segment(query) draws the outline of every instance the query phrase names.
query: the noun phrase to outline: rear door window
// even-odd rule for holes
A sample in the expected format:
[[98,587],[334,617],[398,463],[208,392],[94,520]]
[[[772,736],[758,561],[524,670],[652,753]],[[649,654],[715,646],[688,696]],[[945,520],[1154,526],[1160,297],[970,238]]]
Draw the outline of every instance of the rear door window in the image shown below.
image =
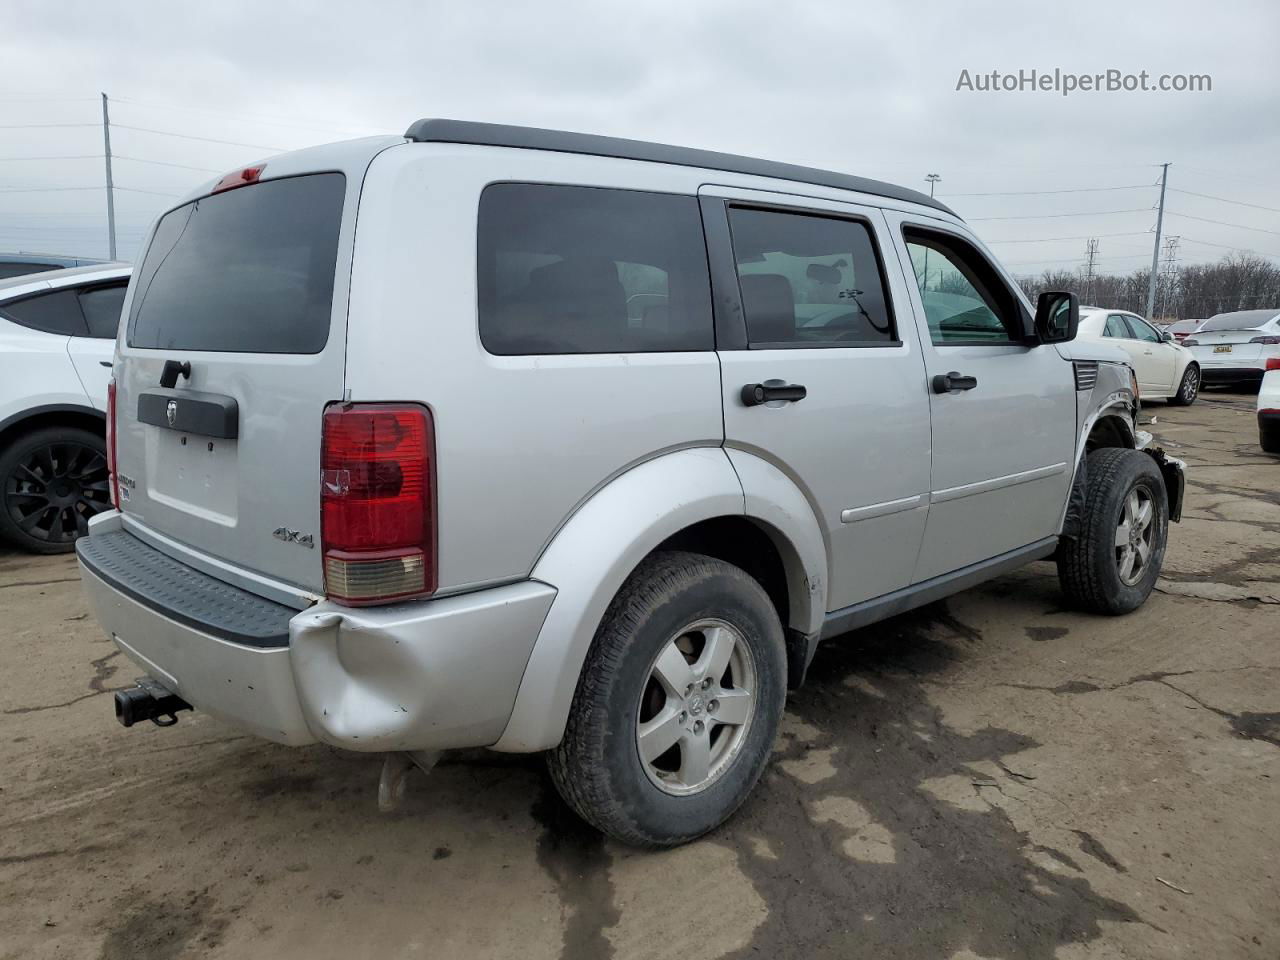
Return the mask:
[[262,182],[202,198],[177,208],[161,218],[135,281],[137,285],[129,322],[128,344],[136,348],[278,354],[315,354],[323,350],[329,334],[336,260],[346,181],[342,173],[324,173]]
[[728,215],[749,344],[755,348],[774,346],[843,347],[886,345],[898,342],[885,294],[881,268],[869,227],[862,221],[772,210],[731,207]]
[[87,329],[75,290],[61,289],[0,305],[0,314],[23,326],[43,332],[60,335],[87,336]]
[[501,182],[487,187],[480,198],[478,256],[479,333],[485,349],[496,355],[518,355],[701,351],[714,349],[709,277],[698,204],[694,197],[601,188]]
[[116,339],[122,308],[128,284],[122,284],[90,288],[79,291],[79,300],[90,337],[101,339]]

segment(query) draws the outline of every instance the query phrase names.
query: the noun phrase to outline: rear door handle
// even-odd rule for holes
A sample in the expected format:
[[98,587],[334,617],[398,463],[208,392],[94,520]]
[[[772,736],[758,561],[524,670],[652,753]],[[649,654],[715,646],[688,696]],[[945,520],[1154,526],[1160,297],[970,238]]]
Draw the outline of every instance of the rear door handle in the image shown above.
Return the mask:
[[933,392],[940,394],[971,390],[977,387],[977,377],[963,375],[955,371],[945,374],[935,375],[932,380],[932,386]]
[[741,393],[741,398],[744,405],[749,406],[761,405],[772,401],[797,402],[807,397],[807,391],[805,386],[797,384],[789,384],[779,380],[770,380],[763,383],[752,383],[743,386]]

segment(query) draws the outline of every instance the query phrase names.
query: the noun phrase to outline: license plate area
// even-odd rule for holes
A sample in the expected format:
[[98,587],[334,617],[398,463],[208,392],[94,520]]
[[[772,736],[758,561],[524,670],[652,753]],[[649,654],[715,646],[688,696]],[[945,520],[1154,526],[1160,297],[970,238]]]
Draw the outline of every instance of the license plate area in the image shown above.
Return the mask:
[[1214,353],[1232,353],[1232,347],[1229,343],[1225,345],[1218,345],[1214,347]]
[[147,494],[151,500],[202,519],[227,526],[234,526],[237,520],[238,482],[238,441],[182,433],[168,429],[148,427],[146,440],[148,469]]

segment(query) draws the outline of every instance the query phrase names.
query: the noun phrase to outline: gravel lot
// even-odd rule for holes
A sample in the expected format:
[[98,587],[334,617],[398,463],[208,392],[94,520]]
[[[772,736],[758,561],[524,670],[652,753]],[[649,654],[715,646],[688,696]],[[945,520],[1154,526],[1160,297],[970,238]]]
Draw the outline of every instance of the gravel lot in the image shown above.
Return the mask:
[[1120,620],[1063,611],[1052,566],[1045,563],[824,646],[806,688],[792,697],[774,765],[738,817],[704,841],[670,853],[646,854],[607,844],[575,822],[553,795],[538,759],[470,752],[450,757],[427,779],[415,774],[403,812],[381,817],[374,806],[379,759],[318,747],[294,750],[251,740],[197,713],[170,730],[118,727],[108,694],[136,675],[87,615],[73,559],[0,555],[0,958],[171,958],[628,957],[1113,958],[1280,957],[1280,462],[1258,450],[1252,398],[1211,392],[1188,410],[1149,405],[1150,431],[1192,467],[1184,523],[1173,527],[1164,580],[1144,609]]

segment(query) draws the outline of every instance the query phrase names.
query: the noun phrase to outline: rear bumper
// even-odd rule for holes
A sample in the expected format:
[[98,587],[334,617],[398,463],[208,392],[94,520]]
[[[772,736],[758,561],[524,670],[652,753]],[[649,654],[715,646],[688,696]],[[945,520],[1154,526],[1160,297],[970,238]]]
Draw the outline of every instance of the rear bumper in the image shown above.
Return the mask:
[[1201,377],[1203,383],[1253,383],[1260,382],[1264,373],[1264,368],[1261,364],[1257,366],[1215,366],[1201,361]]
[[[499,738],[508,720],[529,657],[556,590],[532,580],[455,597],[358,610],[322,602],[300,612],[261,606],[262,599],[175,561],[122,530],[116,513],[99,518],[77,548],[83,583],[92,610],[118,648],[145,672],[198,709],[258,736],[292,746],[320,741],[359,751],[420,750],[490,745]],[[133,557],[134,583],[121,582],[120,564],[105,563],[97,537],[112,537],[116,555]],[[154,581],[172,579],[196,602],[173,601]],[[203,609],[201,587],[217,592],[217,609]]]

